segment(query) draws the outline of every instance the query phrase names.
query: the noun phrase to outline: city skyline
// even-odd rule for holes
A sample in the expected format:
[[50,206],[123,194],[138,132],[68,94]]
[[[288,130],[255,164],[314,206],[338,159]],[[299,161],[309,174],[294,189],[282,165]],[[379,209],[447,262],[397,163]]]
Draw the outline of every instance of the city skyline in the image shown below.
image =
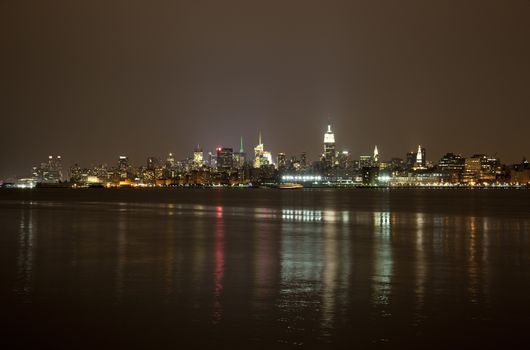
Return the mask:
[[32,1],[4,3],[0,12],[0,74],[0,111],[4,133],[0,139],[1,179],[26,171],[27,162],[34,164],[47,154],[62,154],[65,159],[75,159],[84,164],[113,161],[111,154],[129,154],[136,163],[151,155],[173,151],[178,158],[187,156],[189,147],[199,142],[206,150],[222,145],[236,148],[240,135],[254,143],[256,130],[262,130],[270,151],[292,154],[304,151],[312,158],[320,154],[320,145],[310,142],[328,122],[324,118],[330,114],[342,146],[357,155],[368,154],[376,143],[385,155],[390,150],[413,150],[418,144],[427,145],[434,160],[449,151],[468,155],[479,152],[499,155],[510,164],[530,154],[527,134],[530,127],[530,66],[528,1],[444,2],[427,6],[424,1],[380,4],[348,1],[312,2],[270,2],[257,8],[243,1],[213,4],[182,2],[158,2],[147,10],[142,4],[120,1],[97,4],[58,3],[54,6]]
[[371,155],[360,155],[357,159],[348,151],[338,147],[332,125],[328,124],[322,139],[322,153],[318,159],[308,158],[305,152],[293,155],[277,152],[275,158],[265,145],[260,130],[256,146],[251,153],[246,153],[242,135],[238,148],[219,146],[213,151],[204,150],[198,143],[192,155],[178,160],[171,151],[166,158],[152,155],[148,157],[143,165],[132,163],[128,155],[120,155],[117,165],[103,163],[87,166],[76,162],[67,166],[68,171],[63,165],[62,155],[49,155],[47,161],[33,167],[30,176],[9,179],[3,185],[8,187],[31,188],[36,186],[99,187],[111,187],[224,186],[252,187],[257,186],[291,186],[304,187],[300,182],[310,186],[354,187],[361,186],[429,186],[433,187],[458,186],[520,186],[527,187],[530,182],[530,164],[524,157],[519,163],[509,164],[503,163],[497,155],[478,153],[469,156],[448,152],[437,161],[428,159],[426,147],[418,145],[416,151],[405,152],[404,157],[382,157],[376,144]]
[[[201,142],[197,143],[197,148],[191,148],[184,150],[171,150],[161,154],[157,154],[144,150],[140,151],[147,156],[141,157],[137,154],[130,154],[126,152],[118,153],[109,151],[110,154],[95,155],[92,162],[85,164],[75,159],[66,160],[69,165],[78,164],[91,167],[103,165],[112,166],[118,157],[126,156],[131,163],[138,164],[144,164],[147,159],[154,157],[161,159],[169,155],[180,161],[184,161],[195,157],[196,151],[200,148],[204,157],[208,155],[208,152],[214,153],[220,148],[229,148],[241,151],[244,147],[247,160],[254,160],[253,150],[263,144],[262,139],[262,132],[258,131],[257,143],[240,136],[237,147],[231,144],[218,144],[210,148],[203,147],[204,144],[213,144],[210,142]],[[393,150],[394,153],[379,152],[381,143],[375,143],[371,146],[362,148],[365,149],[376,148],[371,152],[355,152],[342,145],[340,137],[338,138],[339,142],[335,144],[335,139],[336,129],[333,129],[333,152],[338,152],[347,151],[350,157],[358,159],[364,156],[371,156],[375,152],[382,161],[388,161],[394,158],[398,158],[405,159],[407,153],[414,152],[415,148],[419,147],[417,143],[408,150]],[[504,159],[510,159],[510,156],[506,157],[493,152],[493,154],[477,150],[478,151],[468,154],[452,150],[446,150],[438,157],[433,156],[429,151],[430,156],[429,161],[435,163],[447,153],[454,153],[465,157],[480,154],[486,154],[497,157],[507,164],[517,164],[527,157],[525,153],[518,159],[512,155],[516,159],[512,162],[508,162]],[[286,152],[282,150],[274,151],[267,145],[267,153],[269,153],[273,164],[276,164],[276,159],[279,154],[283,154],[288,157],[306,154],[309,162],[320,160],[324,153],[321,146],[320,153],[312,155],[302,149],[298,152]],[[23,177],[29,172],[27,167],[18,174],[11,172],[11,175],[2,177],[2,174],[9,174],[10,170],[4,167],[2,173],[0,173],[0,179],[6,179],[19,177]],[[38,158],[36,162],[29,164],[29,168],[43,159],[43,155],[36,153],[28,156],[28,159],[33,158]],[[47,153],[48,157],[57,156],[64,159],[63,152],[52,153]],[[331,124],[327,124],[327,128],[325,135],[331,132]],[[313,143],[310,148],[315,148]]]

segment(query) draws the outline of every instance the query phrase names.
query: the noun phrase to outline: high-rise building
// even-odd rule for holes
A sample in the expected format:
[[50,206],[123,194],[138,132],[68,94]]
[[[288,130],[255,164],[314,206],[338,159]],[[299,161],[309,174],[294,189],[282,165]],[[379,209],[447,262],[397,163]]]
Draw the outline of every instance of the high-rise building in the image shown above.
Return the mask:
[[263,156],[264,150],[264,146],[262,142],[261,131],[259,133],[259,139],[258,144],[254,149],[254,166],[255,168],[259,168],[261,164],[261,160]]
[[166,168],[171,169],[173,169],[175,165],[175,160],[172,153],[169,153],[169,154],[166,160]]
[[217,149],[217,169],[223,171],[228,171],[232,169],[233,167],[233,148],[219,147]]
[[200,146],[199,143],[193,154],[193,164],[195,168],[201,167],[203,164],[203,151]]
[[264,150],[264,145],[262,141],[261,132],[259,134],[259,141],[258,145],[254,148],[254,168],[259,168],[265,165],[273,165],[272,158],[272,156],[270,152]]
[[458,154],[448,153],[442,157],[438,163],[438,170],[444,175],[445,175],[448,181],[455,183],[462,181],[462,179],[465,167],[465,158]]
[[148,170],[155,170],[158,166],[159,168],[160,163],[157,157],[152,156],[147,158],[147,165],[146,165]]
[[285,170],[287,167],[287,159],[285,153],[278,153],[277,158],[277,165],[279,170]]
[[300,156],[300,160],[299,163],[301,168],[304,169],[307,167],[307,157],[306,152],[302,152]]
[[465,171],[463,177],[463,182],[469,184],[473,185],[480,182],[481,166],[481,155],[475,155],[465,159]]
[[331,168],[335,163],[336,152],[335,149],[335,139],[334,134],[331,130],[331,125],[328,125],[328,128],[324,135],[324,148],[323,159],[326,166],[326,167]]
[[422,169],[426,169],[426,162],[427,164],[426,157],[426,152],[425,148],[421,147],[421,145],[418,145],[418,149],[416,153],[416,159],[414,164],[413,169],[419,170]]
[[241,137],[240,140],[240,145],[239,152],[235,152],[234,155],[234,167],[238,169],[242,169],[244,167],[246,159],[246,153],[244,152],[243,141],[243,137]]
[[208,165],[212,168],[216,168],[217,166],[217,157],[215,153],[209,152],[208,153]]
[[119,178],[123,180],[128,178],[128,174],[130,169],[129,161],[127,156],[119,156],[118,169],[119,174]]
[[58,183],[63,180],[62,165],[62,160],[61,156],[57,156],[54,158],[51,154],[46,162],[41,163],[40,166],[34,167],[32,172],[34,178],[36,182],[43,183]]
[[379,154],[378,149],[376,144],[374,149],[373,156],[373,160],[375,165],[377,165],[379,162]]
[[473,184],[484,183],[492,183],[496,181],[502,174],[502,168],[499,159],[495,157],[487,156],[483,154],[476,154],[471,157],[465,159],[464,182]]
[[360,168],[373,167],[373,157],[368,155],[361,155],[359,161],[359,166]]

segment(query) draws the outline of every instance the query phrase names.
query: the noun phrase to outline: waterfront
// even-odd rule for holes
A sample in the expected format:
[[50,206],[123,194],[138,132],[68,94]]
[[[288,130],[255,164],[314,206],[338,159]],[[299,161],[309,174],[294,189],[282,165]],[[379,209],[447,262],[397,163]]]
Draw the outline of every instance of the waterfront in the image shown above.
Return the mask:
[[169,189],[39,189],[35,190],[0,190],[0,293],[4,317],[2,342],[17,343],[21,346],[49,344],[59,347],[130,346],[152,347],[188,345],[297,348],[310,346],[413,347],[513,346],[530,340],[528,333],[530,302],[530,192],[522,190],[308,189],[295,191],[208,189],[203,190]]

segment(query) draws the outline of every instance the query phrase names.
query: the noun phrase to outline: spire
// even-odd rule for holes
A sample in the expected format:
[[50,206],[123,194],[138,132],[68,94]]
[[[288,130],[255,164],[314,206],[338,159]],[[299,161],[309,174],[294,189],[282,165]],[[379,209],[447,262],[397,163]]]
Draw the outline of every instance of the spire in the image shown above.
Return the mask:
[[327,132],[329,133],[333,132],[331,130],[331,126],[332,125],[328,124],[328,128]]
[[377,158],[379,154],[378,150],[377,145],[375,145],[374,152],[373,151],[374,158]]
[[418,145],[418,148],[416,160],[417,163],[420,164],[423,162],[422,156],[422,152],[421,145]]
[[244,153],[243,144],[243,138],[241,135],[240,142],[240,148],[239,152],[242,153]]
[[261,145],[262,143],[262,138],[261,131],[259,131],[259,143],[257,144]]

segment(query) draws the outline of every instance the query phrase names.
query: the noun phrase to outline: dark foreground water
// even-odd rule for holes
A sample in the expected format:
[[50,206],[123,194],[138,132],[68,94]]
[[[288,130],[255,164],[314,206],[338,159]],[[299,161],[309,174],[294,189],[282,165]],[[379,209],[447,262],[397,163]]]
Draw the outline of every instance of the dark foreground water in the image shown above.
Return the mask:
[[91,348],[188,348],[201,346],[231,348],[379,347],[388,348],[448,348],[513,347],[530,343],[530,190],[309,190],[293,191],[269,190],[88,190],[44,189],[30,191],[0,190],[0,346],[9,343],[18,347]]

